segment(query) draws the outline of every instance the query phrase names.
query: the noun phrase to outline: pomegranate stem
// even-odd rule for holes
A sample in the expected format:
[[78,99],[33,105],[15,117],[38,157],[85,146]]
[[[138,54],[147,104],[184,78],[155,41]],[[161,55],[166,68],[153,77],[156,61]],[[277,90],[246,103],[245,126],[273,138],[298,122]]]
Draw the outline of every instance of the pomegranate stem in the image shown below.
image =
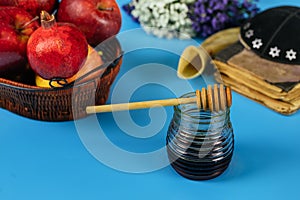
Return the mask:
[[56,21],[54,15],[50,15],[49,13],[45,11],[41,11],[40,17],[41,21],[41,26],[44,28],[49,28],[53,27],[56,23]]

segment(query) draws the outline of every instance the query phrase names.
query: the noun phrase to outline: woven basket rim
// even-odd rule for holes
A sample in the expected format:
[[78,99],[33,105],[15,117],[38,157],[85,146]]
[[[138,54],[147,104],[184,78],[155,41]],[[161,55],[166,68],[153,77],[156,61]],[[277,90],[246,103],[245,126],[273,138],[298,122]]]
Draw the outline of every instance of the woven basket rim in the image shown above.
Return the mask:
[[[108,69],[116,67],[116,65],[122,57],[122,54],[120,54],[120,57],[119,57],[114,61],[114,64],[112,64],[113,62],[112,62],[107,66],[104,68],[104,72],[101,76],[97,77],[94,76],[90,78],[89,79],[79,83],[74,82],[62,87],[49,87],[51,88],[41,87],[37,86],[19,82],[16,81],[3,78],[0,78],[0,85],[24,91],[24,90],[28,91],[37,92],[53,92],[67,90],[71,88],[78,87],[80,87],[96,80],[96,79],[100,79],[108,75],[109,74],[105,73]],[[108,63],[105,63],[100,66],[97,68],[102,69],[100,68]]]
[[[61,91],[71,89],[71,84],[70,86],[57,87],[53,87],[49,88],[36,86],[18,82],[11,80],[3,78],[0,78],[0,85],[6,86],[7,87],[14,88],[19,90],[23,90],[35,92],[42,92]],[[76,84],[72,85],[72,87],[80,87],[86,84],[88,84],[98,78],[102,78],[103,76],[99,77],[94,77],[87,80],[78,84]],[[106,76],[105,74],[104,76]]]

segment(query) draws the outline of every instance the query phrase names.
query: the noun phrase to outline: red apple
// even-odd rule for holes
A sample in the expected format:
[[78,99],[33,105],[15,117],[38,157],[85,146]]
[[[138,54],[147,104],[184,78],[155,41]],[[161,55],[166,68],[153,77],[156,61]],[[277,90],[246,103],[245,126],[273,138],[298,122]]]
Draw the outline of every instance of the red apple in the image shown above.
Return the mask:
[[34,31],[34,30],[38,28],[38,24],[36,21],[32,21],[33,19],[31,15],[24,10],[20,8],[14,7],[0,7],[0,74],[2,77],[11,71],[19,71],[23,69],[26,64],[26,48],[27,42],[30,36]]
[[63,22],[69,22],[75,24],[85,35],[89,44],[93,46],[96,46],[103,41],[108,38],[118,33],[120,29],[121,25],[121,15],[120,10],[115,0],[62,0],[59,6],[57,20]]
[[0,2],[0,6],[16,6],[24,9],[28,12],[33,16],[39,16],[40,12],[43,10],[48,11],[46,12],[52,13],[56,8],[58,4],[58,0],[1,0]]

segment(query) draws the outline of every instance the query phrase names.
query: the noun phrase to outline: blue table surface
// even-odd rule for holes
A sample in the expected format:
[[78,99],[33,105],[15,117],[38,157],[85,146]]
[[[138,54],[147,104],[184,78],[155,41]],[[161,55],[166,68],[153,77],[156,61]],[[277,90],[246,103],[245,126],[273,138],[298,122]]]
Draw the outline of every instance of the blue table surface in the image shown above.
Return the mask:
[[[234,92],[233,97],[233,105],[231,109],[231,120],[234,128],[235,140],[235,149],[232,161],[228,169],[220,176],[214,179],[206,181],[191,181],[180,176],[168,165],[159,160],[144,159],[136,160],[126,157],[126,153],[146,156],[165,147],[165,140],[167,128],[173,113],[172,107],[147,110],[131,111],[130,115],[109,113],[94,115],[77,121],[59,122],[45,122],[28,119],[0,108],[0,200],[32,200],[41,199],[45,200],[108,199],[225,199],[300,199],[299,181],[300,175],[300,134],[299,130],[300,112],[290,116],[283,116],[257,103]],[[139,29],[139,25],[131,20],[126,13],[122,11],[123,22],[119,37],[125,49],[124,61],[119,74],[112,87],[109,102],[135,101],[164,98],[177,96],[191,90],[200,84],[200,78],[190,81],[179,80],[176,75],[176,69],[178,61],[178,54],[188,45],[200,42],[202,40],[191,41],[169,40],[156,38],[147,34]],[[264,9],[280,5],[299,5],[299,0],[273,1],[262,0],[258,3],[260,8]],[[106,144],[96,138],[101,131],[105,133]],[[117,150],[111,151],[104,146],[112,143]],[[120,6],[129,1],[118,0]],[[118,154],[119,150],[125,154]]]

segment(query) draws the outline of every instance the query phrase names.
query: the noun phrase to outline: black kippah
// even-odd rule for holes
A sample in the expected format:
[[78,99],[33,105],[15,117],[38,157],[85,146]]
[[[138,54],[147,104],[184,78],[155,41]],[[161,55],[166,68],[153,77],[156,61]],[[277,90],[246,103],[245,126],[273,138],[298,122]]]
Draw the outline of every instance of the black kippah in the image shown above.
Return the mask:
[[300,7],[283,6],[266,10],[258,14],[254,17],[246,22],[241,26],[240,38],[242,43],[249,49],[249,48],[262,58],[270,60],[276,62],[295,65],[300,65]]

